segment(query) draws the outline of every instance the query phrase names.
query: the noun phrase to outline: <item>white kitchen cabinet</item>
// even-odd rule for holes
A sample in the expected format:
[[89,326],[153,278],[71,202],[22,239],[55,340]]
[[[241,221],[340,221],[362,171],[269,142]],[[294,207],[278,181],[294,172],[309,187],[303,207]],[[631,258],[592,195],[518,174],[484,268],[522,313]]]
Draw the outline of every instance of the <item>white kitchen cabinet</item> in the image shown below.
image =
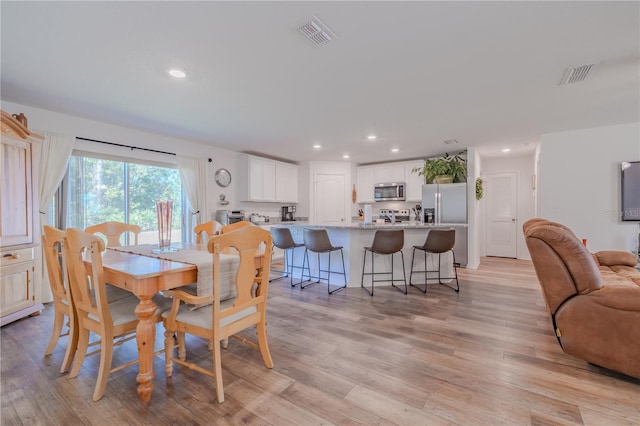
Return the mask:
[[298,166],[291,164],[275,161],[275,201],[279,202],[294,203],[298,203]]
[[31,132],[9,114],[2,110],[1,115],[0,162],[2,166],[0,186],[0,251],[1,255],[0,270],[0,326],[42,310],[40,280],[35,273],[34,250],[39,247],[34,234],[34,225],[38,223],[38,198],[34,186],[37,181],[37,176],[32,164],[33,145],[40,142],[42,137]]
[[261,202],[270,201],[275,201],[275,180],[276,172],[274,160],[251,156],[241,156],[241,169],[244,177],[239,182],[240,199],[244,201],[257,201]]
[[370,203],[375,202],[374,195],[375,176],[374,175],[374,166],[363,166],[357,168],[357,203]]
[[277,202],[298,203],[298,166],[265,158],[247,155],[242,157],[240,161],[241,179],[239,179],[239,198],[243,201],[268,202]]
[[400,182],[406,182],[405,171],[405,166],[401,163],[394,164],[378,165],[374,167],[374,177],[375,183]]
[[424,182],[424,176],[411,172],[415,168],[422,168],[424,164],[424,160],[419,160],[421,161],[416,161],[405,163],[406,187],[406,202],[421,202],[422,196],[422,185]]

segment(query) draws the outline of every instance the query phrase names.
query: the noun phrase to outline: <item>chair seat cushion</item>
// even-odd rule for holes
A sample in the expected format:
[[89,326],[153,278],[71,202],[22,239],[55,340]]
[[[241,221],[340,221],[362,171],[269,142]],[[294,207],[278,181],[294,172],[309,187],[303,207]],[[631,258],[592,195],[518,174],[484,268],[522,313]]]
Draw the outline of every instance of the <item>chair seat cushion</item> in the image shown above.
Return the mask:
[[[114,302],[109,303],[109,307],[114,327],[134,321],[137,321],[138,319],[135,313],[135,309],[139,303],[139,299],[130,292],[128,297],[122,298]],[[159,316],[164,312],[169,310],[171,306],[172,300],[164,297],[161,295],[155,295],[152,299],[157,306],[156,311],[154,315]],[[89,318],[98,321],[99,319],[90,313]]]
[[[212,312],[213,306],[209,305],[196,310],[189,309],[189,305],[183,304],[180,308],[176,317],[177,322],[193,325],[198,327],[212,329]],[[233,322],[257,312],[256,306],[252,306],[220,320],[220,325],[223,327]],[[227,309],[233,305],[234,301],[235,300],[232,299],[220,302],[221,310]],[[161,315],[165,318],[169,316],[168,310]]]

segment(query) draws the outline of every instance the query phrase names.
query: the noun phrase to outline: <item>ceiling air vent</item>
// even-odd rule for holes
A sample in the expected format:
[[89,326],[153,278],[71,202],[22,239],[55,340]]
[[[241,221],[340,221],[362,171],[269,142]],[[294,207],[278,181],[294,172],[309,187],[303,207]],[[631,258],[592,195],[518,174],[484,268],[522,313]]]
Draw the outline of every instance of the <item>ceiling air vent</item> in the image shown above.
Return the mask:
[[300,27],[299,26],[299,31],[312,41],[315,45],[320,45],[324,44],[337,37],[320,19],[315,16],[311,20]]
[[573,68],[567,68],[564,73],[559,85],[563,85],[580,82],[584,81],[587,77],[593,73],[596,67],[596,64],[587,64],[589,65],[584,65]]
[[450,140],[445,140],[444,143],[449,145],[450,144],[456,144],[459,142],[455,139],[448,139]]

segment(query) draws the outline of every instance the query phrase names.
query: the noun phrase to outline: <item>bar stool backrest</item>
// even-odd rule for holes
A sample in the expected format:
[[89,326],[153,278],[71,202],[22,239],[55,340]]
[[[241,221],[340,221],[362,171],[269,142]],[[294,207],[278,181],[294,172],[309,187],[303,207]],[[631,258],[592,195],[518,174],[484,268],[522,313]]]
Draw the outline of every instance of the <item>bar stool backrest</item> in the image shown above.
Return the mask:
[[333,247],[329,239],[327,231],[324,229],[313,229],[305,228],[303,234],[303,238],[305,246],[309,251],[315,252],[324,252],[331,251]]
[[398,252],[402,250],[404,245],[404,232],[401,228],[397,230],[377,230],[374,236],[371,248],[372,251],[378,254],[390,254]]
[[286,249],[295,247],[296,245],[289,228],[274,227],[270,229],[273,241],[274,246],[280,249]]
[[455,229],[431,229],[428,234],[422,249],[428,252],[435,253],[443,253],[453,249],[455,242]]

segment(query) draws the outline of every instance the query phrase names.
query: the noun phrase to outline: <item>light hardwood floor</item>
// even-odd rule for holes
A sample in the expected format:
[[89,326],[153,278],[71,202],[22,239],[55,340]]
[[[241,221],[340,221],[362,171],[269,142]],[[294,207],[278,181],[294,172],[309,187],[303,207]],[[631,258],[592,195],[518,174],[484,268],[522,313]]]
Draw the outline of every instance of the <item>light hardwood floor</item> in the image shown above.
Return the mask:
[[[461,288],[459,295],[440,285],[430,286],[426,296],[411,287],[407,296],[389,287],[377,287],[373,299],[358,287],[327,296],[326,285],[315,285],[303,290],[290,288],[286,280],[272,282],[268,307],[269,341],[275,367],[271,371],[264,367],[259,352],[232,339],[222,356],[226,400],[222,405],[215,402],[214,379],[177,365],[172,378],[165,378],[163,356],[155,357],[155,387],[150,404],[141,404],[135,391],[136,365],[111,374],[104,399],[94,403],[91,399],[99,357],[88,357],[77,379],[58,373],[66,342],[63,338],[51,356],[43,356],[52,324],[52,306],[48,306],[40,316],[22,320],[1,328],[1,419],[3,425],[230,424],[271,425],[438,425],[442,424],[483,425],[503,424],[514,425],[640,425],[640,381],[605,370],[563,354],[554,336],[530,261],[484,258],[478,270],[460,270]],[[206,342],[193,338],[187,340],[189,358],[210,365],[211,361]],[[134,340],[115,350],[115,363],[136,357]],[[160,325],[155,345],[161,349],[163,329]],[[251,331],[242,335],[254,339]]]

